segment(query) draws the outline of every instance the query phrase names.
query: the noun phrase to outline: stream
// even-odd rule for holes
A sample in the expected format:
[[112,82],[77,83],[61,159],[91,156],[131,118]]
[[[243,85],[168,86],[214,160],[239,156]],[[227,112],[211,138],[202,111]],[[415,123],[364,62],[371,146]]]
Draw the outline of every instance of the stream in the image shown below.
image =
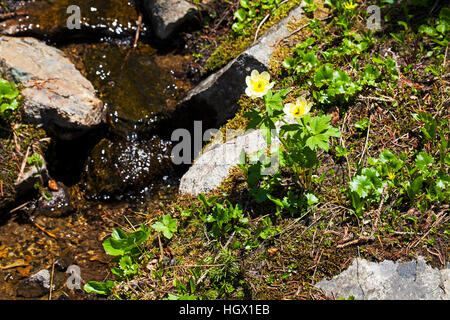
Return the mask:
[[[175,198],[180,177],[187,168],[174,166],[170,159],[171,142],[166,129],[160,125],[177,103],[193,85],[185,73],[191,61],[178,44],[168,46],[154,42],[144,20],[140,28],[137,46],[133,49],[139,17],[133,1],[112,0],[106,1],[95,0],[81,1],[82,29],[69,31],[65,28],[67,16],[66,9],[74,1],[68,0],[42,0],[29,2],[21,0],[17,12],[27,13],[3,22],[3,29],[17,36],[30,36],[35,37],[63,51],[87,79],[91,81],[107,110],[107,124],[75,140],[67,141],[52,140],[46,155],[50,175],[69,196],[71,210],[62,212],[55,210],[36,210],[27,206],[0,221],[0,299],[48,299],[50,294],[41,292],[36,288],[25,286],[23,280],[43,269],[50,271],[55,289],[51,294],[53,299],[80,299],[93,298],[79,289],[69,289],[64,284],[69,276],[65,271],[69,265],[80,266],[82,282],[113,279],[109,272],[111,258],[104,253],[102,241],[110,235],[115,226],[129,230],[143,222],[164,204]],[[58,207],[58,200],[53,204]]]

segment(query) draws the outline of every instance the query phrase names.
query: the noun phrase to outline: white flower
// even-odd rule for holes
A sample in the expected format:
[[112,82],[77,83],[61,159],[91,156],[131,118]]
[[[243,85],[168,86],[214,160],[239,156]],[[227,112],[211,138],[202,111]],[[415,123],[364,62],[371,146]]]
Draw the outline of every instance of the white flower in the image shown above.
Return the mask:
[[304,97],[300,97],[299,99],[298,97],[295,103],[290,103],[286,104],[283,110],[285,114],[292,118],[301,118],[307,114],[308,114],[311,109],[312,105],[312,103],[307,101]]
[[272,89],[274,85],[274,82],[270,82],[270,75],[266,70],[260,74],[256,69],[251,72],[251,76],[247,76],[246,79],[247,88],[246,88],[245,92],[249,97],[254,98],[262,97],[267,94],[268,90]]

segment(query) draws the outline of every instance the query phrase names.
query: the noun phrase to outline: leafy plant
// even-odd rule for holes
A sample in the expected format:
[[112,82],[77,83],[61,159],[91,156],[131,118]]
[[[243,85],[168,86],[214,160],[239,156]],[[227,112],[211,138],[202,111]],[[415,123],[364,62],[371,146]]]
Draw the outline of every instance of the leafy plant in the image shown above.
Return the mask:
[[177,226],[178,222],[177,219],[172,218],[169,214],[167,214],[163,216],[161,220],[152,225],[152,228],[158,232],[162,232],[164,236],[168,239],[170,239],[174,236],[172,235],[177,232]]
[[275,9],[279,5],[281,4],[282,0],[264,0],[258,1],[244,0],[240,0],[240,8],[234,13],[235,21],[232,26],[233,31],[238,34],[247,35],[249,34],[248,27],[250,25],[256,21],[261,20],[266,14],[268,12]]
[[[141,245],[147,240],[150,235],[150,229],[144,225],[141,225],[139,229],[131,233],[127,233],[119,228],[115,228],[111,236],[105,240],[102,245],[106,253],[116,257],[113,261],[117,263],[117,266],[112,268],[111,272],[115,275],[118,280],[128,279],[134,276],[138,273],[139,263],[139,257],[142,252]],[[110,295],[115,285],[114,281],[109,280],[105,282],[90,281],[84,286],[84,290],[89,293],[95,293],[105,295]]]
[[19,105],[18,99],[19,92],[14,83],[8,81],[4,79],[0,78],[0,117],[7,119],[11,118],[13,112],[18,109]]

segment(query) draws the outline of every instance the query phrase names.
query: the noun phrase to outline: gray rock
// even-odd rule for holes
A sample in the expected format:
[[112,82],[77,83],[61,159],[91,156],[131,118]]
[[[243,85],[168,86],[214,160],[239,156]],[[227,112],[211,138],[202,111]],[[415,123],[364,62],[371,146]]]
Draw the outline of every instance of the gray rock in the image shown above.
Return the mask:
[[[223,137],[217,136],[213,143],[205,148],[201,154],[187,172],[183,176],[180,181],[179,192],[182,194],[198,195],[200,193],[207,193],[218,187],[229,174],[231,168],[241,163],[242,152],[244,152],[248,155],[252,155],[258,151],[267,148],[267,143],[263,135],[261,130],[250,130],[247,132],[232,132],[234,137],[224,141]],[[281,142],[276,138],[272,138],[272,142],[271,147],[276,147]],[[273,168],[277,168],[277,158],[273,158]],[[281,128],[281,123],[277,123],[277,130]],[[289,118],[285,118],[286,122],[290,122]]]
[[40,271],[28,278],[20,282],[17,291],[17,295],[27,298],[35,298],[40,297],[50,292],[50,286],[51,276],[49,271],[44,269]]
[[71,139],[102,123],[106,117],[102,102],[96,97],[94,88],[91,84],[58,49],[51,47],[33,38],[0,37],[0,72],[10,80],[22,85],[21,95],[23,96],[23,114],[26,121],[37,124],[41,124],[51,133],[62,139]]
[[370,262],[363,259],[355,259],[350,267],[339,275],[330,280],[323,279],[315,285],[324,291],[326,295],[332,298],[347,298],[352,295],[356,300],[450,300],[450,270],[448,267],[442,270],[433,268],[427,264],[423,257],[417,258],[419,259],[404,263],[399,263],[388,260],[378,263]]
[[268,69],[270,60],[272,54],[277,47],[277,43],[289,34],[288,23],[294,18],[300,18],[303,13],[301,5],[292,10],[289,15],[278,24],[274,26],[261,36],[255,44],[229,63],[216,73],[211,75],[190,91],[179,104],[189,109],[198,116],[199,119],[204,119],[208,125],[215,127],[223,125],[227,119],[232,118],[239,109],[238,101],[240,97],[245,91],[246,86],[245,79],[254,68],[260,72]]
[[196,6],[184,0],[144,0],[143,5],[151,20],[155,35],[159,38],[163,40],[170,38],[173,34],[194,17],[197,11]]

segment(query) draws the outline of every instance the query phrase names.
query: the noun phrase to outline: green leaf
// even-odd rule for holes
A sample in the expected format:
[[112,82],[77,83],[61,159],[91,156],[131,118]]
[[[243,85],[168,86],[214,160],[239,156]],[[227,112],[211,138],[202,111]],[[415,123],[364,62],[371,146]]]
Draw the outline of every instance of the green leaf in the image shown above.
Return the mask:
[[309,206],[313,205],[319,202],[319,200],[315,195],[311,193],[307,193],[306,195],[305,193],[305,197],[307,198],[308,207]]
[[238,22],[242,22],[246,19],[247,15],[247,11],[241,8],[237,10],[234,14],[234,16],[240,21]]
[[251,1],[247,0],[240,0],[240,3],[241,7],[245,8],[249,8],[249,2]]
[[104,295],[108,295],[110,294],[112,289],[115,285],[113,281],[107,280],[109,281],[103,282],[91,281],[85,284],[84,288],[83,289],[88,293],[94,293]]
[[361,120],[356,122],[355,124],[355,128],[359,129],[363,131],[367,129],[369,126],[370,120],[367,118],[365,118]]
[[334,72],[331,66],[327,64],[323,65],[316,70],[314,76],[314,81],[315,83],[319,88],[326,84],[330,83],[333,80]]
[[370,180],[367,176],[363,175],[356,175],[349,184],[350,188],[350,190],[356,193],[362,198],[366,198],[369,194],[369,193],[373,188],[373,186]]
[[420,152],[415,161],[416,166],[422,174],[427,173],[428,173],[429,169],[429,165],[430,167],[434,162],[434,158],[427,153],[425,152]]
[[318,147],[326,151],[329,149],[328,136],[327,136],[323,134],[318,134],[308,138],[306,141],[306,146],[308,146],[311,150],[315,150]]
[[168,213],[161,218],[163,219],[159,221],[152,225],[153,229],[159,232],[162,232],[165,237],[169,239],[173,238],[173,233],[177,232],[177,226],[178,222],[177,219],[172,218]]
[[408,196],[411,200],[415,200],[414,199],[419,192],[421,191],[423,183],[423,177],[421,176],[419,176],[411,183],[408,182],[406,186],[407,188],[407,192]]

